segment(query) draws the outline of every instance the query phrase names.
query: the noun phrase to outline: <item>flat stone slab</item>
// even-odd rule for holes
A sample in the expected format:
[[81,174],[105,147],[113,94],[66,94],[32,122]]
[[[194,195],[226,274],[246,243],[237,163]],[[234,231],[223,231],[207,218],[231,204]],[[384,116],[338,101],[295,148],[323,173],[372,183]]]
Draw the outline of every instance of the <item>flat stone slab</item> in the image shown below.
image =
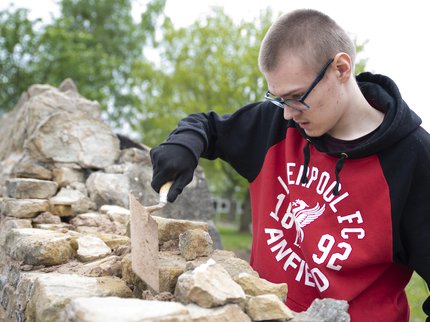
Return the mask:
[[47,199],[55,195],[57,191],[58,186],[56,182],[45,180],[34,179],[28,178],[15,178],[13,179],[8,179],[6,182],[6,187],[8,196],[12,198],[23,199]]
[[16,199],[9,198],[3,199],[0,203],[0,214],[7,216],[18,218],[32,218],[43,212],[49,211],[49,203],[47,200],[37,199]]
[[151,301],[135,299],[127,299],[115,297],[93,297],[89,298],[79,298],[71,300],[67,307],[65,315],[61,321],[86,322],[126,322],[149,321],[155,322],[159,321],[180,322],[190,321],[187,308],[182,304],[175,302]]
[[29,228],[21,228],[19,229],[13,229],[7,234],[5,242],[5,249],[7,254],[13,258],[28,265],[56,265],[66,263],[73,257],[75,252],[71,243],[71,237],[65,234],[41,229]]
[[[110,296],[128,298],[132,295],[131,291],[121,279],[112,277],[85,277],[77,275],[52,273],[38,276],[34,283],[26,309],[26,313],[27,321],[41,321],[48,322],[67,321],[62,316],[67,306],[73,299],[83,297],[108,297]],[[96,305],[92,310],[105,311],[109,311],[113,314],[114,310],[110,311],[111,305]],[[126,310],[120,309],[117,305],[116,310],[117,314],[125,314]],[[117,319],[116,321],[122,321],[121,319]],[[110,319],[109,321],[115,321]]]

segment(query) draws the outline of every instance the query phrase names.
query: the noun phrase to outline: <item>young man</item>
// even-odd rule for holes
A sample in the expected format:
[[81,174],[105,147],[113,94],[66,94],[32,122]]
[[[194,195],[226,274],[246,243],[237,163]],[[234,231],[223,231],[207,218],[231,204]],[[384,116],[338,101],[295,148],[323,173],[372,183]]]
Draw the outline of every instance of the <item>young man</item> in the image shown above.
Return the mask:
[[[249,181],[253,213],[253,239],[250,263],[261,277],[276,283],[286,282],[289,288],[286,303],[293,311],[304,311],[316,297],[347,300],[352,321],[408,321],[409,309],[404,290],[414,270],[430,283],[430,135],[420,127],[421,120],[404,102],[394,82],[386,76],[364,73],[354,77],[355,48],[346,33],[328,16],[313,10],[297,10],[278,19],[269,30],[261,45],[259,66],[267,81],[268,89],[264,101],[250,104],[229,115],[219,116],[213,112],[190,115],[182,120],[166,141],[151,151],[154,170],[153,187],[157,192],[165,181],[175,180],[168,197],[172,202],[191,179],[199,158],[223,158]],[[424,303],[424,312],[430,314],[430,299]]]

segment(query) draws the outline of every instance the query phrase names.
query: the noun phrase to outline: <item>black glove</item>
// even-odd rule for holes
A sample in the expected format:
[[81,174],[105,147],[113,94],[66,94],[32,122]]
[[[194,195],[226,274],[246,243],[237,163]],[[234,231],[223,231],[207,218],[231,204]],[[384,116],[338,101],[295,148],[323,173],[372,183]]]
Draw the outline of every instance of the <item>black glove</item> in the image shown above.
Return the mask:
[[197,166],[197,161],[190,150],[180,145],[172,144],[164,144],[150,150],[150,154],[153,167],[153,176],[151,184],[152,188],[158,193],[163,184],[169,181],[173,181],[174,182],[168,193],[167,198],[168,202],[174,202],[179,194],[181,193],[185,186],[191,182],[193,178],[194,171]]

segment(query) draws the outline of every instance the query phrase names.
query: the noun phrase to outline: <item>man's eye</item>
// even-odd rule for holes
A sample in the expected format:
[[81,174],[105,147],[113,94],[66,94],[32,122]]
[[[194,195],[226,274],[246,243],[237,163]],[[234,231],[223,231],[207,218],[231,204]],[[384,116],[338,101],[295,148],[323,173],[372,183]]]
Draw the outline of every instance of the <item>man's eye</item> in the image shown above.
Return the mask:
[[288,97],[282,98],[285,100],[293,100],[300,99],[302,96],[302,94],[293,94],[295,95],[291,95]]

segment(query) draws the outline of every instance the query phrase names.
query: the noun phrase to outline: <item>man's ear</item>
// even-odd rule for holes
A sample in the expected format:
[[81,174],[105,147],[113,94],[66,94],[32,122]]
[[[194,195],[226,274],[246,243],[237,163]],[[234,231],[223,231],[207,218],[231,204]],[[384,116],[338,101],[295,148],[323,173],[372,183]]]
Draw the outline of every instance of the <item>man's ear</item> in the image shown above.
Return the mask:
[[341,81],[345,81],[349,80],[353,73],[353,65],[352,61],[350,57],[347,53],[341,52],[334,57],[333,65],[335,65],[337,78]]

